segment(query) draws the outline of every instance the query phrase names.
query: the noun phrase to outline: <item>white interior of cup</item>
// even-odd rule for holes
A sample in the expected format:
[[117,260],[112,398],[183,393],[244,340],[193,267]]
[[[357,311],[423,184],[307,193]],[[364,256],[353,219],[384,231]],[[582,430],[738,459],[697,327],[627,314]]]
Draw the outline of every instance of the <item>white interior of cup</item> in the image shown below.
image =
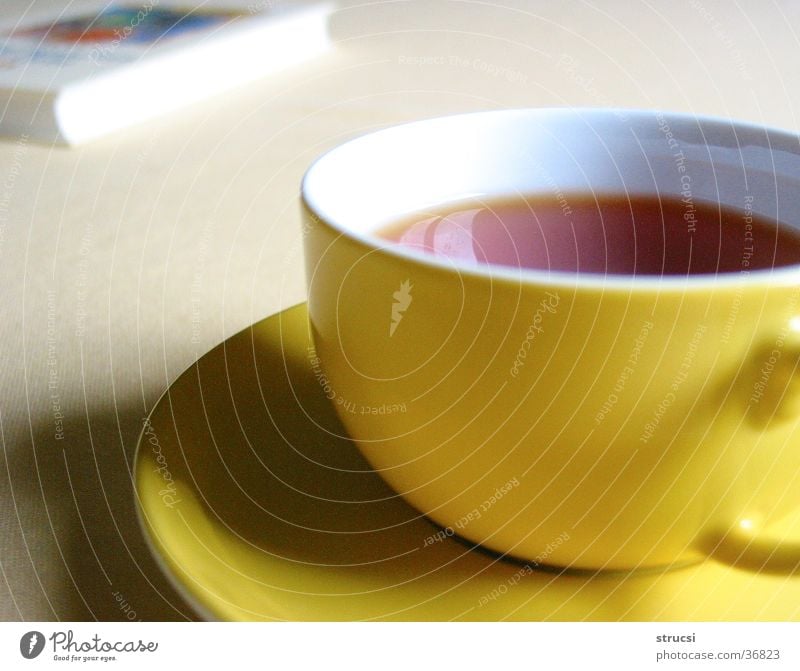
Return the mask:
[[[308,170],[303,185],[303,199],[314,213],[344,233],[383,247],[374,231],[411,213],[471,198],[585,192],[626,195],[653,194],[717,203],[740,210],[751,207],[752,213],[800,229],[800,140],[789,132],[722,119],[642,110],[566,108],[494,111],[439,118],[393,127],[347,142],[323,156]],[[796,273],[800,267],[792,266],[758,273]],[[544,271],[526,270],[525,274],[551,275]]]

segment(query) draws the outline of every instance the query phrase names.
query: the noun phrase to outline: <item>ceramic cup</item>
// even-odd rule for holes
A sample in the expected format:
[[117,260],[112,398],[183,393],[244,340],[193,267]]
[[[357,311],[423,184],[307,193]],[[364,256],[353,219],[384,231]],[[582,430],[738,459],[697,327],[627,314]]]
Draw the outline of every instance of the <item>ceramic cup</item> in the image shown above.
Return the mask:
[[587,192],[626,195],[658,193],[684,199],[711,202],[800,226],[800,144],[791,133],[727,120],[645,111],[590,109],[530,109],[467,114],[402,125],[352,140],[321,157],[307,172],[302,187],[309,314],[314,344],[308,362],[362,454],[397,493],[451,534],[533,563],[595,569],[628,569],[695,561],[710,556],[758,570],[791,571],[800,560],[800,543],[776,533],[774,523],[796,508],[800,499],[799,391],[796,368],[800,354],[800,267],[749,270],[744,232],[742,271],[713,275],[635,277],[459,264],[385,242],[375,231],[409,214],[458,200],[542,193],[562,197]]

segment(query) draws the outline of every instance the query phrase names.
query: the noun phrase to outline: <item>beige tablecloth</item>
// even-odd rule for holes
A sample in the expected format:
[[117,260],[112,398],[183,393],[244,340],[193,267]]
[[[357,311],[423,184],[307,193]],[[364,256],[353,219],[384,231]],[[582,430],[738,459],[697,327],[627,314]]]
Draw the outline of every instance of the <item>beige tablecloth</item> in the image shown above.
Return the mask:
[[[0,376],[0,433],[3,458],[0,493],[0,618],[8,620],[129,619],[178,619],[194,617],[150,559],[135,520],[130,471],[141,420],[174,378],[200,354],[257,319],[304,299],[297,200],[300,177],[315,156],[346,139],[381,126],[455,112],[525,106],[608,105],[661,108],[736,117],[796,129],[800,128],[799,6],[787,0],[729,3],[709,0],[504,2],[342,2],[330,22],[336,48],[324,57],[223,96],[75,150],[9,140],[0,143]],[[4,0],[4,20],[64,3],[53,1]]]

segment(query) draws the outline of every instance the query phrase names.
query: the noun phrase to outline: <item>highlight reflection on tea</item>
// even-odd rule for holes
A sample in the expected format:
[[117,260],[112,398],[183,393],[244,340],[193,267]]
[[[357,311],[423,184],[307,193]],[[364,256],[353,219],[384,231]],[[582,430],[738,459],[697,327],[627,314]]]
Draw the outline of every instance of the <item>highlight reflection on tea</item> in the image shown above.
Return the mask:
[[709,202],[683,202],[679,198],[654,195],[625,196],[581,193],[558,199],[552,196],[514,197],[476,203],[449,204],[438,211],[429,211],[395,222],[379,231],[378,235],[402,246],[419,250],[456,261],[558,271],[638,275],[679,275],[750,271],[800,263],[800,230],[755,214],[749,204],[739,210]]

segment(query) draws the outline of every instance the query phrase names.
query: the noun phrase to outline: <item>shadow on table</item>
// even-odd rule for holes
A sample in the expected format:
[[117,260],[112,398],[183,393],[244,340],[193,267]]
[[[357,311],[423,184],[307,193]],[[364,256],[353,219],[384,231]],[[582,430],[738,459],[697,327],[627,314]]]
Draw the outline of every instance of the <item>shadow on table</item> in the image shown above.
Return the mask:
[[[6,514],[5,533],[20,535],[11,546],[24,549],[16,557],[3,557],[13,588],[8,597],[14,602],[5,613],[17,613],[16,619],[40,619],[48,611],[52,620],[83,621],[187,620],[196,617],[163,575],[150,554],[140,530],[135,511],[131,472],[136,442],[143,423],[140,408],[116,406],[101,414],[77,417],[65,410],[63,439],[57,439],[54,421],[36,426],[27,440],[19,440],[5,450],[13,509]],[[32,591],[20,592],[17,585],[36,585]]]

